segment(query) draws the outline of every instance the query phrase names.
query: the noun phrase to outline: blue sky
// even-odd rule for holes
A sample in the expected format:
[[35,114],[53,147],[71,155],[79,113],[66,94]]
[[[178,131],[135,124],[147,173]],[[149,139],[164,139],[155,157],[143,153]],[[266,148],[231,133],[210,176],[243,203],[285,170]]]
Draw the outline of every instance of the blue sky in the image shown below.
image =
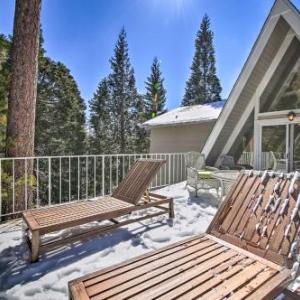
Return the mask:
[[[167,105],[169,109],[179,106],[184,93],[185,83],[188,78],[194,50],[194,44],[195,36],[204,13],[208,14],[211,20],[211,27],[215,35],[214,43],[216,51],[217,67],[217,72],[223,88],[222,97],[227,97],[273,4],[273,0],[249,0],[245,1],[235,0],[90,0],[43,0],[42,7],[42,24],[47,54],[53,59],[61,61],[68,67],[78,83],[83,98],[87,101],[91,98],[100,80],[110,72],[109,59],[112,55],[114,46],[120,30],[123,25],[127,32],[131,62],[134,67],[139,91],[144,93],[144,82],[149,73],[153,57],[157,56],[161,62],[167,93]],[[12,33],[13,26],[14,0],[0,0],[0,32],[7,35]],[[299,9],[300,0],[294,0],[293,2]]]

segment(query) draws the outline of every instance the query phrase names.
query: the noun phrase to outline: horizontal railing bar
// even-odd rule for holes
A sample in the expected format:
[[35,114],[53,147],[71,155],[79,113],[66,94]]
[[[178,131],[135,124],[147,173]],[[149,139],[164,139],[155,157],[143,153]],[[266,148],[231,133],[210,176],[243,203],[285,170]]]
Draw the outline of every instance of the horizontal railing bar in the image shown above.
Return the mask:
[[[24,157],[4,157],[0,158],[1,161],[10,160],[16,160],[35,159],[47,159],[51,158],[52,159],[67,158],[72,157],[70,158],[91,157],[108,157],[127,156],[132,156],[151,155],[157,155],[162,154],[169,155],[173,155],[186,154],[183,152],[172,152],[168,153],[152,153],[132,154],[111,154],[91,155],[73,155],[53,156],[44,156]],[[140,159],[140,157],[137,157],[137,159]]]
[[[27,203],[26,199],[32,199],[33,206],[28,206],[27,210],[36,207],[45,208],[84,200],[90,197],[96,198],[103,195],[107,195],[112,192],[129,170],[135,160],[141,159],[162,159],[166,160],[166,164],[162,167],[154,178],[150,186],[151,189],[157,189],[186,179],[185,176],[176,173],[180,172],[179,164],[185,169],[185,152],[171,152],[167,153],[141,153],[119,154],[121,153],[109,154],[65,155],[47,156],[17,157],[4,157],[0,158],[0,166],[2,166],[0,177],[6,176],[4,166],[6,162],[13,168],[16,166],[18,161],[29,166],[32,164],[33,168],[29,170],[25,165],[24,175],[24,180],[14,176],[14,169],[8,176],[9,181],[8,188],[0,183],[0,222],[4,221],[14,215],[19,216],[25,210],[19,210],[17,200],[20,201],[17,192],[17,184],[21,182],[25,187],[25,194],[27,191],[26,182],[35,182],[33,188],[28,190],[29,194],[24,197]],[[4,202],[11,203],[12,207],[3,205]],[[9,187],[12,191],[11,195],[9,192]],[[33,181],[31,179],[33,175]]]

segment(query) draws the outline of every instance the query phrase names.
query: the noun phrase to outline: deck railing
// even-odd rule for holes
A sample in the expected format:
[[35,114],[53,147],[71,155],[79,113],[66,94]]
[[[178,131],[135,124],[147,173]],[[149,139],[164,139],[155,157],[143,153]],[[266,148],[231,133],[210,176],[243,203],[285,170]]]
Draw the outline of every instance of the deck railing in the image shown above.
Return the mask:
[[186,180],[186,173],[184,153],[158,153],[156,154],[129,154],[95,155],[53,156],[10,158],[0,158],[0,220],[19,213],[26,209],[64,203],[84,199],[88,199],[103,195],[111,194],[113,190],[123,178],[135,160],[140,158],[163,159],[167,162],[161,169],[152,182],[151,188],[156,188]]
[[[272,155],[271,152],[262,152],[261,155],[261,169],[268,169],[272,168],[274,164],[274,160]],[[254,152],[243,152],[239,160],[238,159],[238,163],[243,164],[254,166]]]

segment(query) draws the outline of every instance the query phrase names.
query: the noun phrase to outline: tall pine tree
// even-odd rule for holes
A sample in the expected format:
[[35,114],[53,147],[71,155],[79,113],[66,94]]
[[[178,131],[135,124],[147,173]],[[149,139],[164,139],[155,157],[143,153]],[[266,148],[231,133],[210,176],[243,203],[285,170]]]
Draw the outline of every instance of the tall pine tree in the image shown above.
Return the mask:
[[136,124],[138,115],[136,111],[138,100],[138,94],[136,89],[134,71],[131,65],[128,52],[128,47],[125,29],[123,28],[120,33],[114,50],[114,55],[110,60],[111,68],[111,72],[108,78],[110,93],[111,127],[112,133],[111,137],[112,141],[113,149],[115,153],[129,153],[135,151],[136,131]]
[[105,77],[99,84],[96,91],[93,96],[89,103],[90,113],[90,120],[89,143],[89,149],[90,153],[96,154],[105,153],[111,153],[112,149],[112,145],[110,142],[111,135],[110,122],[110,93],[107,79]]
[[215,53],[213,43],[213,33],[210,29],[210,22],[209,17],[205,14],[202,20],[199,31],[198,31],[195,43],[195,53],[192,64],[190,77],[186,84],[186,88],[184,97],[182,101],[183,106],[208,103],[220,100],[221,87],[220,82],[216,74],[215,59]]
[[[85,105],[78,88],[77,84],[66,66],[59,62],[56,62],[45,56],[45,51],[42,46],[43,42],[42,34],[40,36],[39,63],[37,89],[36,114],[35,143],[35,151],[36,155],[52,155],[75,154],[83,154],[85,150]],[[9,84],[11,75],[10,68],[10,63],[11,59],[9,50],[11,46],[11,40],[0,34],[0,155],[3,155],[4,142],[6,138],[6,121]]]
[[81,97],[77,84],[70,72],[64,64],[54,61],[47,57],[43,56],[40,59],[38,82],[37,109],[36,120],[35,145],[36,154],[41,155],[62,155],[81,154],[85,153],[85,106],[84,101]]
[[151,71],[150,75],[145,83],[146,87],[145,102],[145,107],[146,115],[147,119],[149,119],[156,116],[158,112],[165,112],[166,96],[166,91],[164,87],[164,78],[162,77],[162,73],[160,69],[160,64],[156,56],[151,66]]

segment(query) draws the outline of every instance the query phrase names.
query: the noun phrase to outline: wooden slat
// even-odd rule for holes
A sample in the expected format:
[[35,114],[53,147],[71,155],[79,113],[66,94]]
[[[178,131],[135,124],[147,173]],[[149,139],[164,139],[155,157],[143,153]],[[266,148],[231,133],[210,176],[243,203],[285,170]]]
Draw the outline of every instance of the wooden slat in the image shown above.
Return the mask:
[[[243,189],[248,177],[245,173],[240,179],[239,183],[231,198],[229,199],[229,203],[230,209],[228,213],[227,212],[226,217],[223,221],[221,225],[221,230],[225,232],[228,230],[236,214],[236,211],[235,206],[232,205],[232,203],[236,203],[235,202],[238,197],[241,190]],[[239,204],[241,203],[241,199],[240,198]],[[251,180],[253,180],[252,177]]]
[[235,233],[240,236],[243,232],[245,228],[245,226],[252,212],[253,203],[255,206],[255,201],[257,200],[257,196],[261,193],[264,187],[261,185],[259,177],[256,177],[251,189],[246,199],[245,199],[242,207],[238,213],[237,217],[234,221],[231,227],[231,233]]
[[194,237],[187,240],[182,241],[175,243],[172,247],[168,246],[164,247],[160,249],[134,258],[120,264],[109,267],[105,269],[88,275],[78,279],[79,281],[83,280],[86,287],[93,285],[102,281],[124,273],[165,257],[183,250],[197,244],[202,243],[209,239],[203,236]]
[[[201,261],[206,258],[205,254],[209,253],[209,257],[215,256],[224,251],[224,246],[222,249],[222,246],[217,244],[212,244],[209,240],[202,243],[181,251],[151,262],[138,268],[132,269],[130,271],[123,273],[118,276],[115,276],[108,279],[97,282],[97,284],[85,283],[89,295],[94,295],[110,288],[112,285],[117,286],[122,289],[123,287],[119,285],[125,283],[129,283],[129,287],[135,283],[142,282],[147,278],[149,279],[155,276],[150,272],[157,270],[156,275],[164,271],[165,272],[170,269],[180,266],[192,260],[196,260],[200,258]],[[109,292],[113,294],[113,290]],[[130,284],[128,279],[130,278]],[[199,256],[203,255],[203,257]]]
[[71,284],[69,287],[70,291],[72,294],[72,299],[75,300],[91,300],[86,292],[85,288],[83,284],[84,283],[78,283],[73,285]]
[[240,184],[241,178],[243,178],[244,174],[241,171],[237,179],[233,185],[232,186],[229,192],[226,196],[224,200],[221,204],[213,219],[209,225],[206,232],[209,233],[215,228],[218,228],[221,222],[223,221],[227,214],[229,210],[230,204],[230,202],[232,198],[233,192],[234,194],[237,188]]
[[66,228],[88,223],[94,221],[98,221],[105,220],[118,217],[120,216],[124,216],[134,211],[142,210],[147,208],[154,207],[161,204],[165,204],[169,203],[172,199],[165,199],[167,200],[162,200],[155,202],[146,203],[142,205],[131,206],[127,208],[109,211],[104,213],[97,213],[89,215],[79,218],[75,218],[71,217],[60,222],[59,220],[56,222],[40,227],[41,234],[44,234],[50,232],[56,231],[62,229],[66,229]]
[[[282,191],[279,196],[280,198],[280,202],[277,209],[273,215],[273,216],[270,223],[268,227],[266,236],[262,237],[260,241],[260,244],[261,248],[266,248],[269,243],[269,242],[271,239],[273,231],[274,231],[274,235],[275,233],[276,227],[275,226],[279,217],[280,207],[285,199],[288,197],[289,181],[286,180],[282,182],[282,187],[281,185]],[[273,250],[272,248],[269,250]]]
[[189,290],[194,286],[198,284],[206,278],[213,277],[214,274],[222,272],[226,270],[239,262],[244,259],[244,258],[233,253],[227,252],[222,255],[217,256],[213,261],[207,261],[204,263],[189,270],[180,273],[154,286],[149,289],[147,289],[141,293],[136,294],[132,299],[145,299],[164,298],[162,299],[176,298],[185,291]]
[[[198,259],[193,259],[186,263],[181,265],[177,265],[177,260],[173,260],[173,262],[167,266],[163,266],[152,272],[146,274],[142,273],[134,280],[130,280],[121,285],[113,283],[113,286],[109,285],[110,289],[92,298],[97,299],[103,299],[108,298],[112,300],[123,299],[134,299],[134,295],[142,292],[147,289],[157,285],[162,282],[171,277],[173,278],[175,277],[177,278],[182,276],[178,274],[186,271],[186,274],[190,274],[190,269],[193,268],[193,273],[195,277],[197,274],[201,273],[202,262],[210,261],[205,266],[205,271],[211,267],[215,264],[215,261],[224,261],[237,254],[235,253],[224,253],[225,248],[221,248],[213,252],[202,255],[197,258]],[[141,294],[139,299],[146,299],[149,297]],[[221,257],[221,259],[217,258]]]
[[147,214],[144,216],[137,218],[133,219],[129,219],[121,222],[114,222],[114,224],[107,225],[96,227],[91,229],[91,228],[84,230],[83,230],[79,233],[71,235],[72,236],[65,237],[58,239],[52,240],[43,244],[40,246],[41,252],[44,252],[48,250],[57,248],[70,243],[80,240],[82,241],[84,239],[97,236],[98,235],[105,234],[122,226],[128,225],[132,223],[138,222],[165,214],[165,211],[161,211],[156,213]]
[[[255,193],[259,183],[259,178],[258,178],[254,176],[250,178],[248,178],[248,179],[243,187],[236,200],[230,212],[230,215],[226,218],[222,227],[225,231],[231,234],[233,234],[236,232],[236,228],[240,221],[243,217],[244,211],[245,211],[250,200],[252,200],[253,196]],[[226,227],[225,228],[227,218],[231,222],[228,222],[228,226]],[[254,190],[253,188],[254,185]]]
[[238,300],[243,299],[250,295],[253,291],[257,290],[261,285],[265,283],[277,273],[276,271],[272,269],[267,269],[269,270],[265,270],[257,275],[255,278],[245,285],[238,290],[234,292],[232,296],[228,297],[227,300]]
[[124,179],[122,181],[114,192],[113,197],[136,205],[143,195],[153,179],[158,172],[161,167],[166,161],[164,160],[139,160],[135,162],[135,163]]
[[229,278],[224,282],[219,285],[215,288],[202,296],[201,298],[204,299],[216,300],[220,300],[225,297],[233,291],[246,283],[250,280],[256,277],[259,273],[263,271],[265,267],[264,265],[258,262],[255,262],[255,263],[249,266],[248,266],[240,272],[233,276]]
[[289,198],[289,204],[287,208],[287,212],[285,213],[281,219],[281,223],[277,226],[276,230],[270,240],[269,244],[271,249],[272,249],[277,252],[279,252],[285,239],[284,235],[287,225],[291,222],[290,217],[291,215],[296,202],[296,199],[292,196],[290,197]]
[[279,294],[287,286],[288,282],[290,279],[290,271],[288,270],[284,270],[274,276],[268,281],[264,284],[260,286],[261,287],[254,292],[251,295],[245,299],[249,300],[266,299],[271,299],[275,296]]
[[236,251],[241,254],[253,259],[254,260],[258,261],[263,264],[267,266],[276,270],[280,271],[284,268],[283,267],[268,260],[262,257],[256,255],[242,248],[238,247],[233,244],[231,244],[221,239],[211,235],[207,235],[209,238],[227,247]]
[[248,220],[247,224],[245,228],[245,236],[244,238],[249,241],[251,241],[254,234],[255,236],[256,234],[256,225],[260,220],[260,219],[264,214],[264,209],[269,200],[269,198],[273,191],[273,189],[278,180],[278,178],[269,178],[268,182],[266,183],[264,192],[263,193],[263,199],[261,203],[258,207],[255,214],[251,214]]
[[[202,279],[204,283],[194,287],[189,291],[181,295],[182,296],[177,298],[180,299],[191,299],[198,298],[204,294],[210,291],[215,287],[217,286],[225,280],[239,273],[244,270],[245,266],[250,265],[250,267],[253,263],[253,261],[249,259],[248,259],[244,261],[244,264],[237,264],[227,270],[223,272],[218,274],[213,274],[216,276],[210,277],[212,276],[207,277],[206,273],[202,276],[206,277]],[[210,299],[205,297],[204,299]]]

